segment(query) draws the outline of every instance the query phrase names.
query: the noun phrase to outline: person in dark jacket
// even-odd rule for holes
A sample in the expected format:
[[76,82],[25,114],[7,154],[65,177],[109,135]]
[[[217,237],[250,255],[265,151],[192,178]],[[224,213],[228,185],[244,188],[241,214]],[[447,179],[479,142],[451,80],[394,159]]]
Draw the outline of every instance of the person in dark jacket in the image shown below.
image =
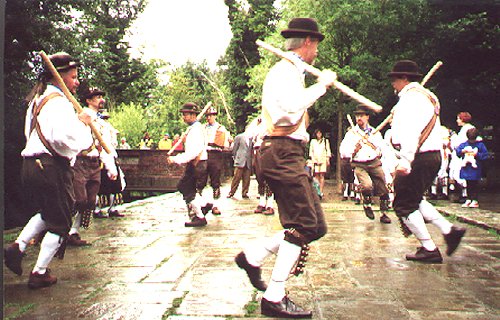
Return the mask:
[[467,131],[467,141],[459,145],[456,150],[457,156],[462,159],[462,167],[460,171],[460,178],[466,180],[467,184],[467,193],[468,197],[466,201],[461,207],[479,208],[478,199],[478,193],[479,189],[478,187],[482,174],[482,162],[488,158],[489,154],[483,142],[477,139],[479,135],[479,131],[475,128],[472,128]]

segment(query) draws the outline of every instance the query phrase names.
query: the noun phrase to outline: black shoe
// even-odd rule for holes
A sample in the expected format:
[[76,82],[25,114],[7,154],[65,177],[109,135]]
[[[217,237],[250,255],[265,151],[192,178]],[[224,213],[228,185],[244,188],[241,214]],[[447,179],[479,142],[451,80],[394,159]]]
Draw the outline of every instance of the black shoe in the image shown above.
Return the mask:
[[447,246],[446,255],[451,256],[457,248],[460,243],[462,238],[464,235],[467,229],[459,227],[453,226],[452,226],[451,230],[449,234],[444,235],[445,242],[446,242]]
[[212,214],[215,215],[221,215],[221,211],[216,207],[213,207],[212,210]]
[[57,283],[57,278],[54,276],[50,275],[50,269],[46,269],[46,271],[44,274],[40,274],[37,272],[31,273],[29,279],[28,283],[28,287],[31,289],[36,289],[44,287],[48,287]]
[[443,260],[440,252],[438,248],[432,251],[427,250],[423,247],[419,247],[416,253],[414,254],[407,254],[406,256],[406,260],[413,261],[423,262],[426,263],[441,263]]
[[94,218],[99,219],[108,218],[108,216],[104,214],[100,209],[98,212],[94,212],[93,215]]
[[380,217],[380,222],[385,224],[389,224],[391,223],[391,219],[385,214],[382,214]]
[[124,217],[126,216],[122,214],[117,210],[112,210],[108,211],[108,216],[111,217]]
[[85,240],[82,240],[79,234],[77,233],[75,234],[73,234],[69,235],[67,242],[67,245],[70,246],[78,246],[76,247],[85,246],[91,246],[91,244]]
[[354,201],[356,205],[357,205],[361,204],[361,200],[356,198]]
[[213,205],[212,203],[208,203],[203,207],[201,207],[201,210],[204,215],[206,215],[213,209]]
[[247,195],[242,195],[242,198],[245,199],[249,199],[249,196]]
[[279,302],[272,302],[262,297],[261,304],[261,314],[271,317],[284,318],[312,318],[312,311],[306,311],[297,305],[286,296]]
[[241,252],[235,257],[235,261],[239,268],[245,270],[249,278],[252,285],[257,289],[261,291],[266,291],[267,287],[266,283],[262,280],[261,275],[261,269],[260,267],[256,267],[249,264],[244,253],[245,252]]
[[373,211],[371,207],[363,207],[365,214],[370,220],[374,220],[375,217]]
[[190,222],[185,222],[185,227],[199,227],[206,226],[207,224],[207,222],[205,218],[199,218],[195,216]]
[[22,275],[23,271],[22,270],[22,258],[23,258],[25,254],[24,253],[20,251],[18,243],[14,243],[5,248],[4,251],[4,261],[7,268],[13,272],[18,275]]
[[342,198],[342,201],[346,201],[350,199],[349,198],[345,196]]
[[261,213],[265,211],[266,209],[264,206],[258,205],[256,209],[255,208],[254,213]]

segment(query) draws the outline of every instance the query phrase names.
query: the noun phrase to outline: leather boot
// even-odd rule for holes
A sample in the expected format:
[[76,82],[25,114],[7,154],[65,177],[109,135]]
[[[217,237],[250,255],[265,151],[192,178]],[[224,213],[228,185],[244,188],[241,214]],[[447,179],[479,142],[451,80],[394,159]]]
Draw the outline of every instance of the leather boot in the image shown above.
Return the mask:
[[261,314],[271,317],[284,318],[312,318],[312,311],[307,311],[297,305],[286,296],[279,302],[273,302],[266,299],[262,297],[261,304]]

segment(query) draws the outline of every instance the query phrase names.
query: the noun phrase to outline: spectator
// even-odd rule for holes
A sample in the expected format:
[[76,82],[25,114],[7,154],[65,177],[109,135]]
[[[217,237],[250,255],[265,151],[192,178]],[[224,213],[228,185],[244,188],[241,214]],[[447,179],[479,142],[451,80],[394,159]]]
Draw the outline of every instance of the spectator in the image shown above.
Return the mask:
[[158,144],[158,149],[163,150],[170,150],[172,147],[172,141],[168,133],[166,133],[163,138],[163,139],[160,140]]
[[[470,128],[466,134],[468,140],[457,147],[456,153],[460,158],[464,160],[460,172],[460,178],[466,180],[467,190],[467,198],[462,207],[479,208],[478,199],[478,187],[482,174],[482,161],[488,159],[488,152],[483,142],[477,139],[479,135],[477,128]],[[470,161],[466,161],[469,157]]]
[[120,143],[118,147],[118,149],[131,149],[130,145],[127,142],[125,137],[122,137],[120,141]]

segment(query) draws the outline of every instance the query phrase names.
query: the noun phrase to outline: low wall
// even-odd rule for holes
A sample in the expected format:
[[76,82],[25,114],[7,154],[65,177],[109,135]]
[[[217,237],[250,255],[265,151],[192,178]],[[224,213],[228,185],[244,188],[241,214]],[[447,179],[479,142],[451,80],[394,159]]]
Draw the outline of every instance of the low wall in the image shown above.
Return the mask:
[[[152,150],[131,149],[127,150],[117,150],[118,153],[120,166],[124,173],[127,185],[124,192],[172,192],[176,191],[176,186],[178,181],[182,176],[186,165],[168,165],[166,160],[167,158],[168,150]],[[224,151],[223,177],[227,177],[232,176],[232,169],[233,163],[230,151]]]

